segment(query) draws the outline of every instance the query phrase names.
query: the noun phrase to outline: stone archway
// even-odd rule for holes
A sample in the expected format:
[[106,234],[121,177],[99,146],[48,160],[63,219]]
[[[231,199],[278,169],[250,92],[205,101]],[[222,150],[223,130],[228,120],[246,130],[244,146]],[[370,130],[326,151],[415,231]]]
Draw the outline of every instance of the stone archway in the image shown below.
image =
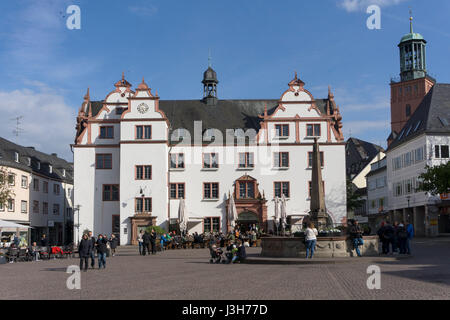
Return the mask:
[[[268,224],[267,219],[267,201],[264,194],[260,192],[258,187],[259,185],[256,179],[248,175],[244,175],[235,181],[233,194],[235,199],[235,204],[239,222],[239,216],[243,215],[242,218],[245,218],[245,213],[252,213],[257,219],[257,223],[260,229],[267,231]],[[227,214],[227,232],[232,230]],[[229,202],[229,198],[226,202],[226,212],[228,212]]]

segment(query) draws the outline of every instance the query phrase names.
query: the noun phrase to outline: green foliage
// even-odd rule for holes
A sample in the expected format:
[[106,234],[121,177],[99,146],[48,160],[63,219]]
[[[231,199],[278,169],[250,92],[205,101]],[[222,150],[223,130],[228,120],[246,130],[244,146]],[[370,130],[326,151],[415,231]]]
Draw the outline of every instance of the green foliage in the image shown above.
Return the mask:
[[8,199],[14,197],[14,193],[11,186],[10,187],[8,179],[9,173],[5,168],[1,167],[0,168],[0,203],[4,206],[6,206]]
[[353,211],[357,208],[361,207],[364,203],[364,200],[360,199],[360,194],[359,196],[356,192],[356,188],[354,187],[352,182],[348,179],[347,180],[346,186],[347,200],[347,210],[349,211]]
[[164,229],[158,226],[150,226],[146,228],[146,231],[150,233],[154,229],[157,234],[158,235],[162,235],[167,233],[168,232]]
[[418,177],[422,180],[422,181],[418,189],[420,191],[428,192],[434,195],[444,194],[450,192],[450,162],[448,162],[439,166],[429,167],[431,166],[426,166],[426,171]]

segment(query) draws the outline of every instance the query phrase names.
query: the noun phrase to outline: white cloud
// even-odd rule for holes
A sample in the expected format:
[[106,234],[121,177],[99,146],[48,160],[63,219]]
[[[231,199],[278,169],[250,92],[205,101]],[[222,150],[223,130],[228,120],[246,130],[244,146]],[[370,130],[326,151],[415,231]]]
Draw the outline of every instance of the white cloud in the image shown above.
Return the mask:
[[364,10],[364,11],[371,5],[377,5],[381,7],[391,6],[393,5],[397,5],[404,2],[405,2],[410,0],[340,0],[338,4],[338,6],[342,7],[344,9],[348,12],[354,12]]
[[[38,150],[47,153],[56,153],[61,157],[72,162],[72,154],[70,150],[70,144],[74,141],[76,109],[69,106],[64,102],[64,98],[57,93],[53,92],[43,84],[38,84],[38,89],[23,89],[11,91],[0,91],[0,111],[2,115],[0,119],[0,136],[23,146],[33,146]],[[16,125],[14,118],[22,115],[20,128],[23,129],[18,138],[14,136],[13,131]]]

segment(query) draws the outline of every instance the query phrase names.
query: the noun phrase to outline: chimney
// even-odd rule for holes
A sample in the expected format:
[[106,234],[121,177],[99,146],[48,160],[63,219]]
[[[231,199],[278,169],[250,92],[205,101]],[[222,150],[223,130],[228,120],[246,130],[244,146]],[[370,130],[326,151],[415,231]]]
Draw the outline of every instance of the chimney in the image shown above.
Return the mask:
[[26,147],[33,150],[35,150],[35,147],[31,146]]
[[57,157],[57,153],[52,153],[51,155],[55,157]]

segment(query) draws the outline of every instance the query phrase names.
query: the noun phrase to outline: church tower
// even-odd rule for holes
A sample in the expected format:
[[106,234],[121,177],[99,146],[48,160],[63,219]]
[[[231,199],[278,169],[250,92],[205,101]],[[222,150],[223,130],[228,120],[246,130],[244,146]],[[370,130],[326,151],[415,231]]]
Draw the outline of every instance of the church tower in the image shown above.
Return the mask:
[[410,32],[402,37],[401,41],[398,45],[400,53],[400,80],[391,80],[391,134],[387,141],[389,145],[402,130],[405,124],[417,108],[423,99],[435,83],[435,80],[427,74],[426,51],[426,40],[418,33],[414,33],[413,28],[413,18],[411,15],[410,20]]

